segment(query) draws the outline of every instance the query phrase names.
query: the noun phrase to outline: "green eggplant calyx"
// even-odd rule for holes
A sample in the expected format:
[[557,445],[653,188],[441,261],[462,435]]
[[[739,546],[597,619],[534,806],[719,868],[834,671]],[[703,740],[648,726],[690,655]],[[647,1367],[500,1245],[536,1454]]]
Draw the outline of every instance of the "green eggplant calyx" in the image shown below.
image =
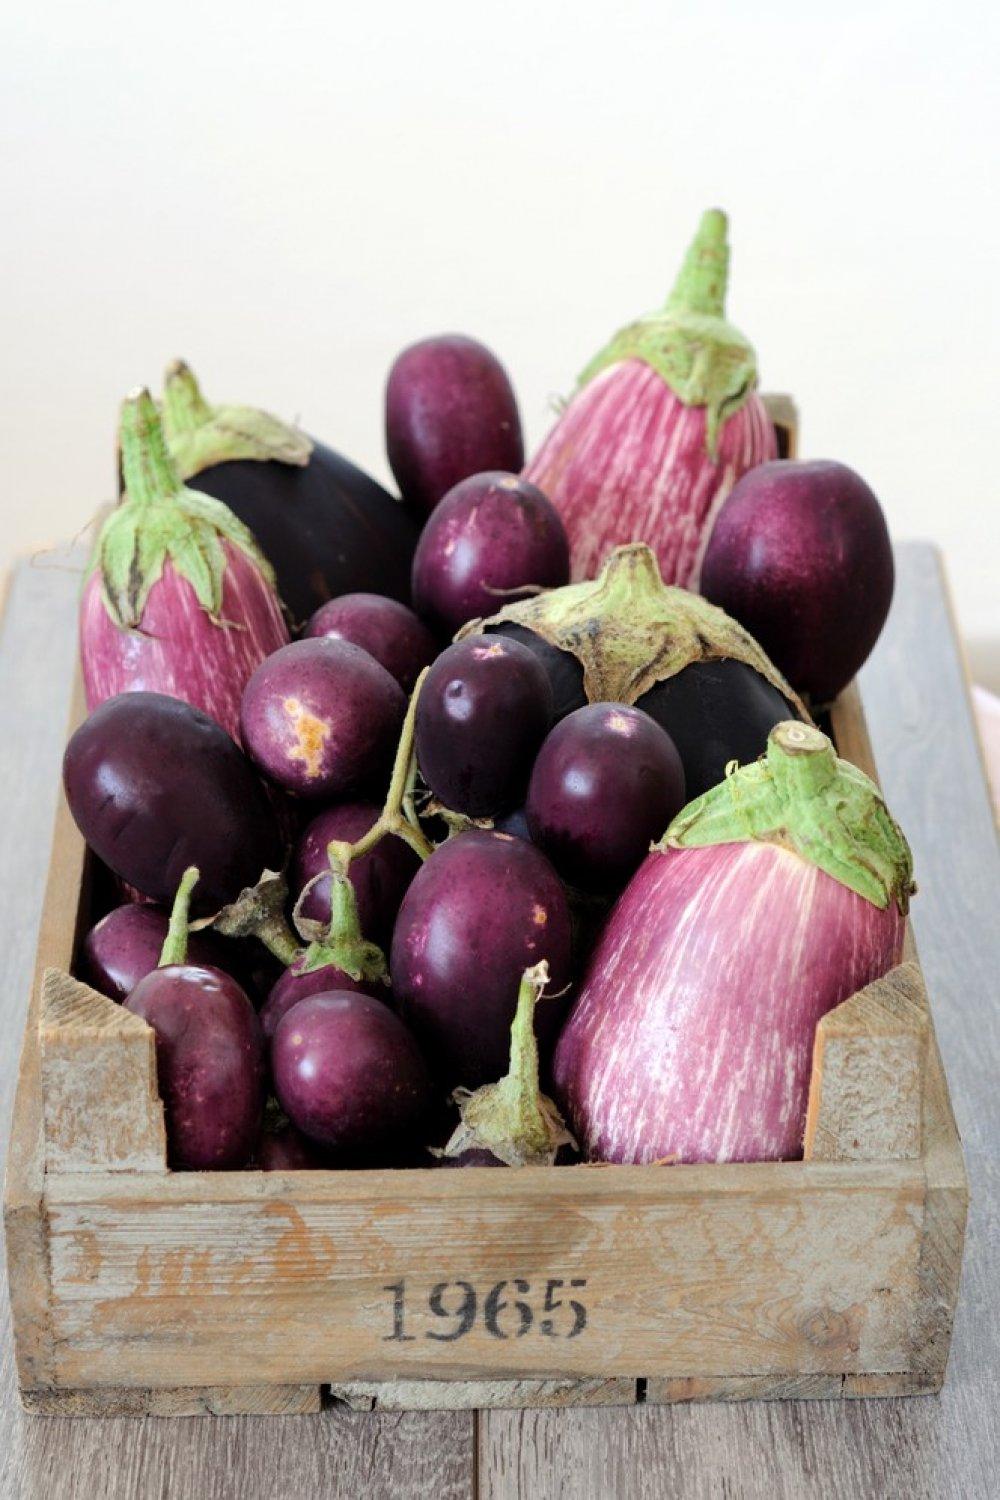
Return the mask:
[[905,916],[914,890],[912,856],[906,838],[888,810],[877,785],[859,769],[837,756],[831,741],[814,726],[790,720],[777,725],[770,733],[766,753],[760,760],[732,770],[723,781],[686,806],[672,822],[658,848],[662,850],[760,841],[790,850],[883,910],[894,900]]
[[354,888],[347,873],[350,847],[335,841],[328,846],[329,870],[316,879],[321,879],[328,873],[330,881],[330,920],[325,924],[302,916],[300,909],[305,897],[317,881],[310,881],[299,897],[293,917],[297,930],[310,944],[291,966],[296,974],[310,973],[325,967],[335,967],[357,982],[387,982],[387,964],[384,954],[377,944],[366,940],[362,934]]
[[170,914],[168,929],[159,957],[158,968],[185,964],[187,956],[191,896],[201,874],[197,867],[191,866],[186,869],[179,883]]
[[588,701],[634,703],[658,682],[673,677],[694,661],[731,658],[746,663],[767,680],[805,722],[811,722],[804,704],[751,635],[731,617],[699,595],[663,584],[654,552],[645,543],[634,543],[615,548],[597,579],[568,585],[505,607],[488,621],[473,621],[464,626],[456,638],[508,621],[529,629],[551,645],[576,657],[583,667],[583,685]]
[[550,979],[546,960],[523,972],[511,1034],[509,1072],[497,1082],[472,1091],[458,1088],[452,1096],[460,1111],[460,1122],[439,1156],[454,1158],[470,1150],[486,1150],[508,1166],[553,1165],[561,1145],[577,1146],[554,1102],[540,1091],[538,1050],[534,1027],[534,1009]]
[[706,409],[706,448],[713,459],[717,457],[719,436],[723,422],[743,405],[757,385],[757,362],[753,346],[724,316],[729,260],[726,215],[718,208],[705,211],[665,306],[622,328],[588,365],[578,381],[581,388],[603,370],[626,359],[638,359],[653,368],[684,405]]
[[100,529],[89,571],[99,570],[104,606],[115,625],[122,630],[139,629],[150,591],[169,561],[176,573],[190,584],[200,605],[216,625],[226,628],[222,613],[227,543],[243,552],[272,589],[275,585],[274,572],[248,528],[220,501],[185,487],[166,447],[160,416],[148,390],[142,388],[125,399],[121,408],[120,439],[125,488],[122,500]]
[[308,464],[314,445],[298,428],[256,408],[228,405],[212,406],[205,400],[194,374],[186,363],[177,359],[166,371],[162,401],[163,421],[168,446],[181,476],[187,479],[216,464],[238,460],[275,461],[298,467]]

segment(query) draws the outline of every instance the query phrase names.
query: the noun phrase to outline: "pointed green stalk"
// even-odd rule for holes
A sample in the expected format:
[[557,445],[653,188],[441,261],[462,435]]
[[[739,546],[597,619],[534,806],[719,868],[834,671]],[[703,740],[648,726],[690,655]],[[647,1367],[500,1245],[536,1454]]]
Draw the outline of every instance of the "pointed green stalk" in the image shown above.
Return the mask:
[[[752,636],[725,612],[693,592],[663,584],[655,555],[643,542],[615,548],[597,579],[573,584],[503,607],[488,623],[511,621],[533,632],[553,646],[576,657],[583,667],[583,685],[588,701],[633,703],[658,682],[672,677],[695,660],[735,659],[752,667],[783,696],[792,711],[809,721],[805,706]],[[462,627],[456,639],[482,630],[483,621],[473,621]]]
[[452,1098],[459,1106],[461,1121],[440,1155],[453,1158],[471,1150],[485,1150],[509,1166],[552,1165],[562,1144],[576,1145],[553,1101],[539,1091],[539,1054],[534,1026],[535,1007],[549,979],[548,963],[544,961],[523,972],[511,1034],[509,1071],[501,1080],[472,1091],[457,1089]]
[[193,372],[186,363],[177,359],[166,370],[162,404],[164,429],[169,449],[181,475],[188,479],[215,464],[238,460],[275,461],[299,467],[307,465],[313,449],[312,441],[295,427],[255,408],[229,405],[213,406],[206,401]]
[[837,757],[831,741],[814,726],[790,720],[776,726],[770,733],[766,754],[759,761],[733,770],[723,781],[685,807],[670,825],[659,848],[703,847],[728,843],[767,842],[792,851],[883,910],[894,900],[905,915],[914,889],[911,851],[902,832],[888,810],[877,786],[860,769]]
[[393,835],[405,841],[422,860],[428,859],[434,848],[421,828],[413,806],[413,788],[416,771],[415,738],[415,722],[418,699],[429,668],[424,668],[417,680],[410,698],[396,753],[389,787],[382,813],[366,834],[350,847],[347,864],[371,850],[387,835]]
[[127,397],[121,407],[119,435],[125,491],[121,502],[102,525],[88,571],[100,570],[103,603],[114,623],[122,630],[139,628],[150,590],[160,578],[167,562],[191,584],[200,605],[220,628],[226,628],[221,615],[226,565],[225,543],[241,549],[273,588],[275,575],[248,528],[221,502],[184,486],[165,443],[160,417],[149,391],[143,387]]
[[161,950],[158,966],[183,965],[187,958],[190,904],[193,890],[199,878],[199,870],[193,866],[186,869],[178,886],[170,914],[168,931]]
[[729,262],[726,216],[720,209],[709,209],[703,215],[665,306],[621,329],[580,375],[581,388],[607,367],[628,359],[639,359],[654,369],[685,406],[706,408],[706,448],[713,460],[717,455],[719,435],[723,422],[743,405],[757,384],[756,356],[751,344],[724,318]]
[[[365,939],[361,929],[354,888],[346,873],[352,846],[332,840],[328,847],[329,870],[307,883],[296,904],[293,920],[301,935],[309,941],[307,949],[297,957],[292,967],[296,973],[301,974],[332,966],[358,981],[387,981],[387,966],[384,954],[376,944]],[[328,872],[330,879],[330,921],[324,924],[301,916],[301,908],[307,895]]]

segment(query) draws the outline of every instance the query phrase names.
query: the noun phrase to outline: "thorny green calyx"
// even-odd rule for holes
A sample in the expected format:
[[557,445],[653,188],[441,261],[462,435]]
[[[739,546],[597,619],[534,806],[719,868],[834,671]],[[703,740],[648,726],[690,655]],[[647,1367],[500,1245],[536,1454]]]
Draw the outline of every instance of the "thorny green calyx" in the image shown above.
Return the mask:
[[809,722],[805,706],[753,637],[724,611],[693,592],[663,584],[654,552],[643,542],[617,547],[596,579],[568,585],[505,607],[487,621],[472,621],[462,628],[457,638],[505,621],[517,623],[577,658],[583,667],[583,685],[588,701],[634,703],[657,682],[671,678],[695,660],[732,659],[747,663],[779,691],[793,711]]
[[877,786],[860,769],[837,757],[831,741],[816,728],[790,720],[777,725],[770,733],[766,754],[759,761],[730,771],[725,780],[689,804],[672,822],[658,848],[680,848],[755,841],[769,842],[794,852],[883,910],[894,900],[905,916],[914,887],[911,851],[902,832],[888,810]]
[[275,461],[299,467],[307,465],[313,449],[313,442],[295,427],[255,408],[230,405],[212,406],[205,400],[194,374],[186,363],[177,359],[166,371],[162,401],[163,425],[168,447],[182,477],[189,478],[216,464],[238,460]]
[[720,425],[743,405],[757,384],[756,355],[750,343],[724,317],[729,261],[726,215],[718,208],[705,211],[665,306],[623,328],[584,370],[579,383],[581,387],[610,365],[635,357],[652,367],[685,405],[706,408],[706,443],[710,456],[716,457]]
[[[361,930],[354,889],[347,875],[351,846],[333,841],[328,846],[329,870],[309,881],[300,894],[292,917],[296,928],[309,945],[291,966],[298,975],[333,966],[356,981],[386,981],[387,967],[385,957],[378,945],[365,939]],[[328,875],[330,880],[330,918],[328,924],[301,916],[301,908],[307,895],[316,884]]]
[[455,1158],[470,1150],[485,1150],[509,1166],[552,1165],[561,1146],[576,1144],[553,1101],[540,1092],[538,1051],[534,1028],[534,1009],[550,977],[546,960],[524,971],[520,984],[517,1007],[511,1031],[509,1072],[497,1082],[471,1092],[460,1088],[452,1096],[460,1111],[460,1123],[439,1155]]
[[226,565],[225,543],[242,550],[273,589],[274,573],[248,528],[220,501],[185,487],[167,449],[158,412],[148,390],[142,388],[125,399],[121,407],[120,440],[125,486],[124,498],[101,527],[89,570],[99,569],[104,606],[119,629],[138,629],[151,588],[160,578],[167,562],[190,584],[200,605],[220,628],[228,628],[221,616]]

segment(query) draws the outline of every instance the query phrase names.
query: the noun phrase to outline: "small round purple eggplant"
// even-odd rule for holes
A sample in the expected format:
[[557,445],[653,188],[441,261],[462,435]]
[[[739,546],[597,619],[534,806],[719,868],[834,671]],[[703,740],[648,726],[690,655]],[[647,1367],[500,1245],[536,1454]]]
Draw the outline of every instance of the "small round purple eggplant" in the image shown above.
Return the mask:
[[286,789],[308,798],[333,797],[385,776],[390,768],[406,709],[406,696],[390,673],[367,652],[349,642],[319,638],[294,642],[269,656],[249,678],[241,703],[241,735],[248,753],[260,769]]
[[616,703],[596,703],[579,709],[560,722],[546,738],[535,761],[528,790],[527,817],[532,841],[546,854],[569,885],[589,893],[608,895],[620,889],[645,857],[653,840],[660,838],[685,801],[684,772],[680,757],[669,735],[643,711]]
[[438,645],[432,633],[413,611],[394,599],[371,593],[344,594],[323,605],[310,619],[303,633],[305,638],[326,638],[346,641],[368,652],[393,676],[406,693],[411,691],[420,673],[437,655]]
[[198,872],[189,868],[179,884],[160,967],[143,977],[124,1003],[126,1009],[146,1021],[154,1031],[158,1088],[164,1104],[169,1163],[174,1169],[219,1170],[242,1168],[249,1161],[260,1129],[264,1096],[264,1052],[261,1026],[249,998],[233,978],[216,968],[187,962],[187,922],[190,893]]
[[273,1131],[263,1130],[259,1137],[251,1166],[263,1171],[324,1170],[330,1163],[321,1148],[301,1134],[293,1125],[287,1123]]
[[[297,897],[312,879],[319,877],[306,896],[299,911],[302,917],[321,922],[330,921],[330,883],[328,847],[332,841],[353,844],[369,831],[380,815],[381,809],[370,803],[346,802],[323,810],[307,825],[293,851],[290,880],[293,897]],[[381,839],[372,850],[351,861],[347,875],[354,889],[360,926],[365,937],[385,948],[391,940],[392,928],[405,892],[420,866],[420,858],[403,840],[390,835]]]
[[702,567],[701,592],[743,624],[759,642],[793,687],[821,705],[832,700],[857,672],[872,651],[888,615],[894,587],[894,562],[885,516],[875,495],[858,474],[837,461],[783,461],[761,464],[742,477],[722,507],[712,533]]
[[[471,830],[446,841],[422,866],[405,897],[395,928],[390,964],[394,995],[405,1020],[411,1024],[435,1073],[445,1087],[475,1087],[497,1079],[506,1071],[511,1031],[523,970],[547,959],[553,996],[565,988],[570,979],[571,919],[565,890],[548,860],[529,843],[494,831]],[[539,1046],[544,1058],[550,1050],[565,1009],[553,998],[538,1015]]]
[[[154,906],[126,903],[109,912],[86,934],[80,949],[79,976],[93,988],[119,1003],[123,1002],[142,978],[157,968],[168,929],[168,915]],[[191,934],[188,944],[188,959],[192,964],[220,969],[243,982],[246,957],[235,944],[209,931]]]
[[487,347],[462,335],[443,335],[423,340],[405,349],[396,359],[389,374],[386,392],[386,442],[390,466],[404,498],[418,511],[428,515],[448,490],[468,476],[493,468],[517,473],[524,465],[524,448],[516,399],[505,370]]
[[342,970],[328,966],[298,974],[293,966],[285,970],[272,987],[258,1015],[266,1041],[271,1041],[283,1016],[301,1001],[314,995],[334,991],[364,994],[386,1001],[389,995],[388,989],[374,982],[354,979]]
[[431,1102],[430,1077],[417,1044],[407,1027],[386,1005],[365,995],[340,991],[320,994],[300,1001],[279,1023],[272,1042],[272,1068],[276,1095],[289,1120],[306,1136],[333,1151],[341,1162],[391,1162],[407,1155]]
[[523,795],[535,754],[550,726],[553,709],[551,692],[545,670],[531,651],[517,642],[473,634],[447,648],[429,669],[417,701],[415,737],[418,765],[429,787],[447,808],[474,818],[488,817],[515,807]]
[[264,869],[280,870],[284,861],[284,848],[273,806],[254,769],[228,734],[205,713],[167,695],[134,691],[110,699],[95,709],[71,737],[64,756],[63,777],[69,808],[87,843],[114,873],[145,896],[169,905],[187,866],[195,865],[202,871],[194,907],[200,913],[214,913],[258,881]]
[[492,471],[474,475],[452,488],[442,499],[425,526],[414,557],[412,581],[413,606],[440,632],[452,634],[468,621],[493,615],[499,606],[569,582],[569,546],[562,522],[554,507],[537,487],[514,474]]

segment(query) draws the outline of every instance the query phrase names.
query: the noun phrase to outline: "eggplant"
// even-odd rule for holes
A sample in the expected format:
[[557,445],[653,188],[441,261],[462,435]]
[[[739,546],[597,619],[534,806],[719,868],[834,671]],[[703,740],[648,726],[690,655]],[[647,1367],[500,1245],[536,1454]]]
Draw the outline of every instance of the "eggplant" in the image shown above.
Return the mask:
[[887,617],[894,590],[894,561],[886,520],[876,496],[862,478],[845,465],[831,461],[776,462],[761,465],[739,480],[719,513],[706,551],[701,578],[701,592],[751,631],[795,688],[819,705],[830,702],[856,674],[873,649]]
[[569,552],[565,531],[557,512],[537,487],[509,473],[491,471],[471,476],[445,494],[425,526],[414,556],[412,589],[415,609],[439,631],[451,635],[467,621],[491,612],[500,598],[509,602],[535,594],[541,589],[563,586],[569,581]]
[[[522,972],[545,958],[549,964],[553,995],[565,989],[571,977],[571,919],[565,891],[547,859],[531,845],[508,835],[474,829],[448,839],[423,864],[404,899],[395,928],[390,961],[393,991],[402,1016],[412,1027],[443,1086],[474,1088],[499,1078],[505,1066]],[[561,1008],[553,1003],[541,1016],[540,1045],[547,1060],[561,1019]]]
[[829,740],[812,726],[789,720],[771,732],[765,759],[740,769],[682,811],[625,889],[605,926],[556,1049],[553,1067],[556,1097],[587,1156],[620,1163],[760,1161],[801,1156],[816,1022],[828,1011],[900,962],[912,879],[911,851],[872,781],[836,755]]
[[[290,875],[291,892],[299,904],[299,917],[327,924],[331,916],[331,875],[328,850],[331,842],[352,845],[369,833],[379,820],[381,810],[372,803],[348,802],[336,804],[317,814],[303,831],[293,851]],[[400,838],[391,836],[381,839],[370,851],[350,860],[348,876],[353,887],[361,930],[365,937],[384,947],[391,941],[393,926],[405,893],[420,866],[420,856]]]
[[575,393],[523,473],[547,495],[562,517],[570,542],[573,580],[593,578],[615,546],[638,540],[651,545],[667,583],[695,588],[701,556],[715,516],[736,479],[756,465],[777,457],[775,432],[757,390],[757,366],[753,347],[724,317],[729,258],[726,215],[716,208],[705,213],[665,307],[622,329],[584,370]]
[[147,389],[129,396],[121,407],[120,442],[126,487],[123,500],[102,525],[80,601],[80,653],[88,710],[124,691],[165,692],[206,711],[235,737],[242,691],[254,668],[289,639],[271,568],[248,530],[225,505],[184,487],[166,447],[157,410]]
[[171,901],[186,868],[196,864],[201,873],[194,904],[200,913],[213,913],[256,884],[265,870],[280,870],[284,862],[284,847],[274,807],[248,760],[227,733],[206,714],[177,699],[158,693],[132,692],[113,697],[93,711],[71,736],[63,760],[63,781],[70,810],[87,843],[115,875],[146,896],[165,905]]
[[418,512],[427,516],[450,489],[470,476],[489,470],[519,471],[525,459],[516,398],[505,370],[489,348],[463,335],[444,335],[425,339],[406,348],[395,360],[387,381],[385,411],[386,448],[390,466],[404,499]]
[[[142,978],[156,968],[168,933],[168,915],[157,907],[129,901],[113,909],[91,928],[82,942],[78,966],[79,977],[93,988],[119,1003],[123,1002]],[[191,934],[188,943],[188,961],[194,964],[216,968],[230,974],[245,988],[246,955],[234,944],[210,931]]]
[[125,1001],[125,1008],[146,1021],[154,1030],[158,1088],[164,1103],[169,1164],[175,1169],[198,1170],[238,1169],[247,1165],[260,1129],[264,1098],[263,1037],[252,1003],[234,979],[217,968],[191,963],[187,951],[188,905],[199,872],[193,868],[185,872],[178,889],[159,966],[141,980]]
[[275,1091],[282,1108],[302,1135],[331,1151],[337,1165],[389,1165],[407,1157],[432,1101],[430,1078],[418,1046],[405,1024],[385,1005],[366,995],[341,991],[320,994],[304,999],[280,1020],[272,1040],[271,1053]]
[[411,609],[394,599],[364,592],[343,595],[326,603],[311,617],[303,633],[304,638],[322,637],[343,640],[368,652],[393,676],[405,692],[411,692],[421,671],[433,661],[438,651],[438,644],[433,634]]
[[167,370],[163,395],[163,417],[168,446],[183,477],[195,482],[194,487],[226,504],[252,533],[275,572],[279,594],[296,622],[304,623],[327,599],[364,590],[409,602],[411,562],[420,528],[410,512],[361,469],[331,449],[255,409],[229,406],[213,407],[206,402],[189,367],[178,361]]
[[596,581],[570,585],[506,607],[486,621],[472,622],[459,633],[460,641],[471,630],[507,635],[533,651],[548,674],[558,712],[563,716],[590,701],[632,703],[660,724],[677,746],[683,765],[687,797],[694,798],[722,779],[731,760],[750,761],[765,751],[769,730],[792,714],[811,722],[805,705],[749,633],[725,613],[689,591],[664,585],[653,552],[642,543],[617,548]]

